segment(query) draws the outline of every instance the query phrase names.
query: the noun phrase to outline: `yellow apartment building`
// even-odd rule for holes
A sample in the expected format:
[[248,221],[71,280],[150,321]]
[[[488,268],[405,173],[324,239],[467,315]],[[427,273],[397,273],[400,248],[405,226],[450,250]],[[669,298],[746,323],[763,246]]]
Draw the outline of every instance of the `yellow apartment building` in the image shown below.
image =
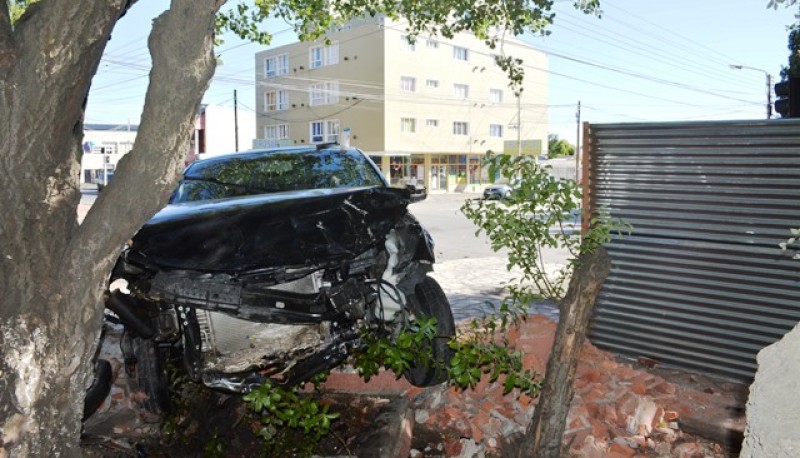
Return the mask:
[[[369,154],[395,186],[422,181],[430,192],[480,191],[488,182],[487,172],[480,167],[480,161],[487,150],[539,155],[547,153],[547,59],[543,53],[517,40],[506,40],[502,49],[491,50],[483,41],[467,34],[458,35],[451,40],[439,37],[418,36],[414,44],[408,44],[404,24],[381,17],[353,22],[327,34],[328,41],[301,42],[278,47],[256,54],[257,147],[288,146],[329,142],[348,142]],[[506,75],[494,62],[494,55],[501,52],[524,60],[524,89],[519,100],[513,93]]]

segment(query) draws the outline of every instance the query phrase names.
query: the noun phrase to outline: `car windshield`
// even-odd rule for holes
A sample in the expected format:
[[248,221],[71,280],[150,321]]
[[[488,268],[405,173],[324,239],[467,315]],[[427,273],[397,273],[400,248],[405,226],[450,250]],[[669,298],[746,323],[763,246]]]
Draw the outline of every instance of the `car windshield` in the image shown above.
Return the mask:
[[293,151],[279,151],[255,155],[251,154],[219,160],[215,159],[197,162],[188,168],[180,185],[172,197],[171,203],[187,202],[267,193],[315,189],[328,189],[375,186],[384,185],[378,173],[369,161],[359,152],[351,150],[331,150]]

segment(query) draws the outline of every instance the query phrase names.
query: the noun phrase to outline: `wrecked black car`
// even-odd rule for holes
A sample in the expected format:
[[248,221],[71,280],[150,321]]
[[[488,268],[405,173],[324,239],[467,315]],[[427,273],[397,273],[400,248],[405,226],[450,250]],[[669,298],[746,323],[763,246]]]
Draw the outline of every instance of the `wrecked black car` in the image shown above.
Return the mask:
[[157,414],[170,409],[166,364],[177,364],[193,380],[219,390],[244,393],[266,381],[289,384],[303,381],[342,362],[359,341],[363,330],[390,335],[420,317],[436,317],[438,334],[431,343],[434,363],[425,360],[404,375],[412,383],[421,386],[445,382],[450,353],[447,343],[455,331],[450,305],[438,284],[428,275],[434,262],[433,243],[429,234],[406,208],[413,198],[408,190],[389,187],[381,172],[360,150],[332,145],[321,145],[237,153],[198,161],[189,166],[168,205],[145,224],[124,250],[111,275],[106,305],[125,327],[122,346],[129,375],[146,396],[143,406]]

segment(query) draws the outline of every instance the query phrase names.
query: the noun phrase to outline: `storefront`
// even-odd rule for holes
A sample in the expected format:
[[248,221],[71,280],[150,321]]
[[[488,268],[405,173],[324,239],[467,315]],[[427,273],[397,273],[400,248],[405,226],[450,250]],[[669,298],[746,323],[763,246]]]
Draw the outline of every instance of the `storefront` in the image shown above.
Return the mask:
[[371,159],[377,164],[390,182],[392,186],[403,187],[407,184],[424,183],[429,192],[480,192],[482,188],[488,181],[488,175],[486,170],[480,166],[483,155],[475,154],[400,154],[370,155]]

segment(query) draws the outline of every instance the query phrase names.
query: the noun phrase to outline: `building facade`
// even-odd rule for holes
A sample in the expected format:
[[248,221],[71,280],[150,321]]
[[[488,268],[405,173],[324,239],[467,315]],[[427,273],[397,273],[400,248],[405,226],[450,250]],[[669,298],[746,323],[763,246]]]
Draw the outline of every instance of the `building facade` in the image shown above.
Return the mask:
[[81,183],[88,183],[103,182],[106,170],[113,171],[121,157],[128,153],[133,148],[138,126],[127,124],[122,125],[114,124],[84,124],[83,154],[81,164]]
[[369,154],[395,186],[410,182],[423,182],[430,191],[478,191],[490,180],[479,164],[486,151],[532,154],[546,154],[548,129],[546,55],[517,40],[506,40],[503,46],[504,54],[523,59],[525,68],[524,89],[519,100],[509,86],[508,76],[495,64],[494,51],[472,35],[461,34],[451,40],[437,37],[418,36],[414,44],[409,44],[402,25],[380,18],[356,21],[328,34],[328,41],[296,43],[275,48],[256,54],[257,146],[285,146],[331,142],[348,142]]
[[253,147],[256,129],[255,116],[252,111],[238,110],[231,106],[203,104],[195,121],[195,131],[191,141],[190,149],[195,157],[203,157],[248,150]]

